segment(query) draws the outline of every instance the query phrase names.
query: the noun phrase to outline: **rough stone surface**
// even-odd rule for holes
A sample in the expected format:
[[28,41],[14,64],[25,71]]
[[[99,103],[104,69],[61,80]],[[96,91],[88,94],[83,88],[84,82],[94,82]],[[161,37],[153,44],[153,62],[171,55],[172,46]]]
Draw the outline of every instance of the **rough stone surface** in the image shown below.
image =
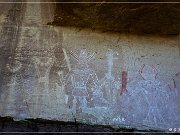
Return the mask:
[[[180,77],[180,55],[179,36],[136,35],[98,32],[90,29],[84,29],[65,27],[52,27],[45,24],[52,21],[53,11],[53,4],[31,3],[12,3],[6,7],[8,11],[2,13],[1,27],[0,64],[0,116],[10,116],[17,120],[29,118],[30,119],[40,118],[57,121],[72,121],[76,124],[70,124],[66,127],[56,127],[53,122],[47,123],[44,121],[39,124],[32,125],[27,123],[17,122],[15,123],[11,120],[6,122],[2,122],[2,131],[10,130],[25,131],[27,127],[34,131],[65,131],[69,130],[73,131],[77,131],[76,123],[81,123],[101,125],[120,126],[146,130],[150,129],[167,131],[172,128],[173,131],[176,128],[178,132],[180,125]],[[85,131],[86,125],[81,125],[79,130]],[[98,127],[92,129],[88,126],[89,130],[100,131]],[[103,131],[112,130],[103,126]]]

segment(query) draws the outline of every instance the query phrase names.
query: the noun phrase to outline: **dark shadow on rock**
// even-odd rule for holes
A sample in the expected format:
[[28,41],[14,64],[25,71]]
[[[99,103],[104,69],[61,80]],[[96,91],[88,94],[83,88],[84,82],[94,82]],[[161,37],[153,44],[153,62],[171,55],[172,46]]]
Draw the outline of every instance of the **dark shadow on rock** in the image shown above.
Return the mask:
[[[68,3],[60,3],[56,4],[56,9],[55,14],[54,21],[48,24],[52,25],[65,26],[69,26],[86,28],[97,29],[103,31],[109,31],[123,33],[144,34],[170,35],[175,35],[179,34],[180,30],[180,4],[155,3],[151,4],[143,3],[126,3],[124,4],[120,3],[116,4],[112,3],[104,3],[107,2],[111,2],[112,0],[99,0],[100,3]],[[58,2],[62,2],[64,0],[55,0]],[[123,1],[126,2],[133,2],[128,0]],[[167,0],[164,0],[160,2],[167,2]],[[84,2],[81,0],[79,0],[79,2]],[[113,0],[113,2],[117,1],[118,0]],[[65,2],[71,2],[70,0]],[[89,1],[93,2],[93,0]],[[143,1],[146,2],[148,1]]]

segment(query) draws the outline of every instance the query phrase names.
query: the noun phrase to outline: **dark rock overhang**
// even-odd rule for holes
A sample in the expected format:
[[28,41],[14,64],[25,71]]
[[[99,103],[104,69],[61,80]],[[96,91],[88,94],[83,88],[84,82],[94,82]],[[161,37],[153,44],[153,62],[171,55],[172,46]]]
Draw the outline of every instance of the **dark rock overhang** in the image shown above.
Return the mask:
[[[104,3],[112,1],[112,0],[99,0],[101,3],[56,3],[56,8],[54,20],[51,24],[61,26],[69,26],[85,28],[97,29],[103,31],[110,31],[122,33],[145,34],[171,35],[178,35],[180,32],[180,3]],[[64,0],[55,0],[58,2],[64,2]],[[77,2],[84,2],[88,0],[80,0]],[[66,0],[66,2],[71,2],[70,0]],[[126,0],[125,2],[130,2],[130,0]],[[169,2],[164,0],[160,2]],[[87,2],[92,2],[92,0]],[[146,2],[148,1],[143,0]]]

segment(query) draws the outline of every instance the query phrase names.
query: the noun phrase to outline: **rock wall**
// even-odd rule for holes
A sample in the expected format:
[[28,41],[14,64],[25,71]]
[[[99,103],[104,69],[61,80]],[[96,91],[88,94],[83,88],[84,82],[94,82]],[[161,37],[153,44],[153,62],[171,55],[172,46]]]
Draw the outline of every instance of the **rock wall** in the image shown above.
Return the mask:
[[115,126],[123,125],[143,129],[145,128],[169,130],[169,128],[180,128],[180,77],[180,68],[179,36],[158,36],[148,35],[140,36],[127,34],[109,33],[104,33],[88,29],[82,29],[67,27],[54,27],[46,25],[51,20],[44,16],[52,16],[53,12],[51,4],[18,4],[16,3],[11,5],[10,11],[5,13],[6,17],[1,26],[1,33],[0,74],[1,78],[0,85],[0,116],[11,116],[16,119],[35,118],[39,118],[64,121],[76,121],[94,124],[99,124]]

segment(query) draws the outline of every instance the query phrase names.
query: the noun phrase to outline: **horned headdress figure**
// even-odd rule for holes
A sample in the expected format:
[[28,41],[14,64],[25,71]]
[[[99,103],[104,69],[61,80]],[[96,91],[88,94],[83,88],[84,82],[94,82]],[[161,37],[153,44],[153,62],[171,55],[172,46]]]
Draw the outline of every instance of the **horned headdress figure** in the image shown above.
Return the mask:
[[80,55],[78,56],[74,53],[71,51],[71,55],[78,61],[78,65],[81,67],[88,67],[88,64],[91,59],[92,61],[92,59],[95,55],[95,53],[93,53],[88,56],[87,50],[86,49],[82,49],[80,52]]
[[68,99],[67,104],[70,108],[75,109],[77,115],[79,114],[79,110],[81,112],[85,108],[89,106],[92,106],[91,102],[92,96],[92,92],[98,84],[98,79],[95,72],[90,68],[89,67],[89,61],[92,60],[92,59],[95,54],[96,53],[93,53],[88,56],[88,53],[86,49],[82,49],[79,54],[78,56],[76,53],[71,52],[71,54],[73,57],[77,62],[76,66],[73,68],[72,68],[67,77],[66,84],[66,94],[68,97]]

